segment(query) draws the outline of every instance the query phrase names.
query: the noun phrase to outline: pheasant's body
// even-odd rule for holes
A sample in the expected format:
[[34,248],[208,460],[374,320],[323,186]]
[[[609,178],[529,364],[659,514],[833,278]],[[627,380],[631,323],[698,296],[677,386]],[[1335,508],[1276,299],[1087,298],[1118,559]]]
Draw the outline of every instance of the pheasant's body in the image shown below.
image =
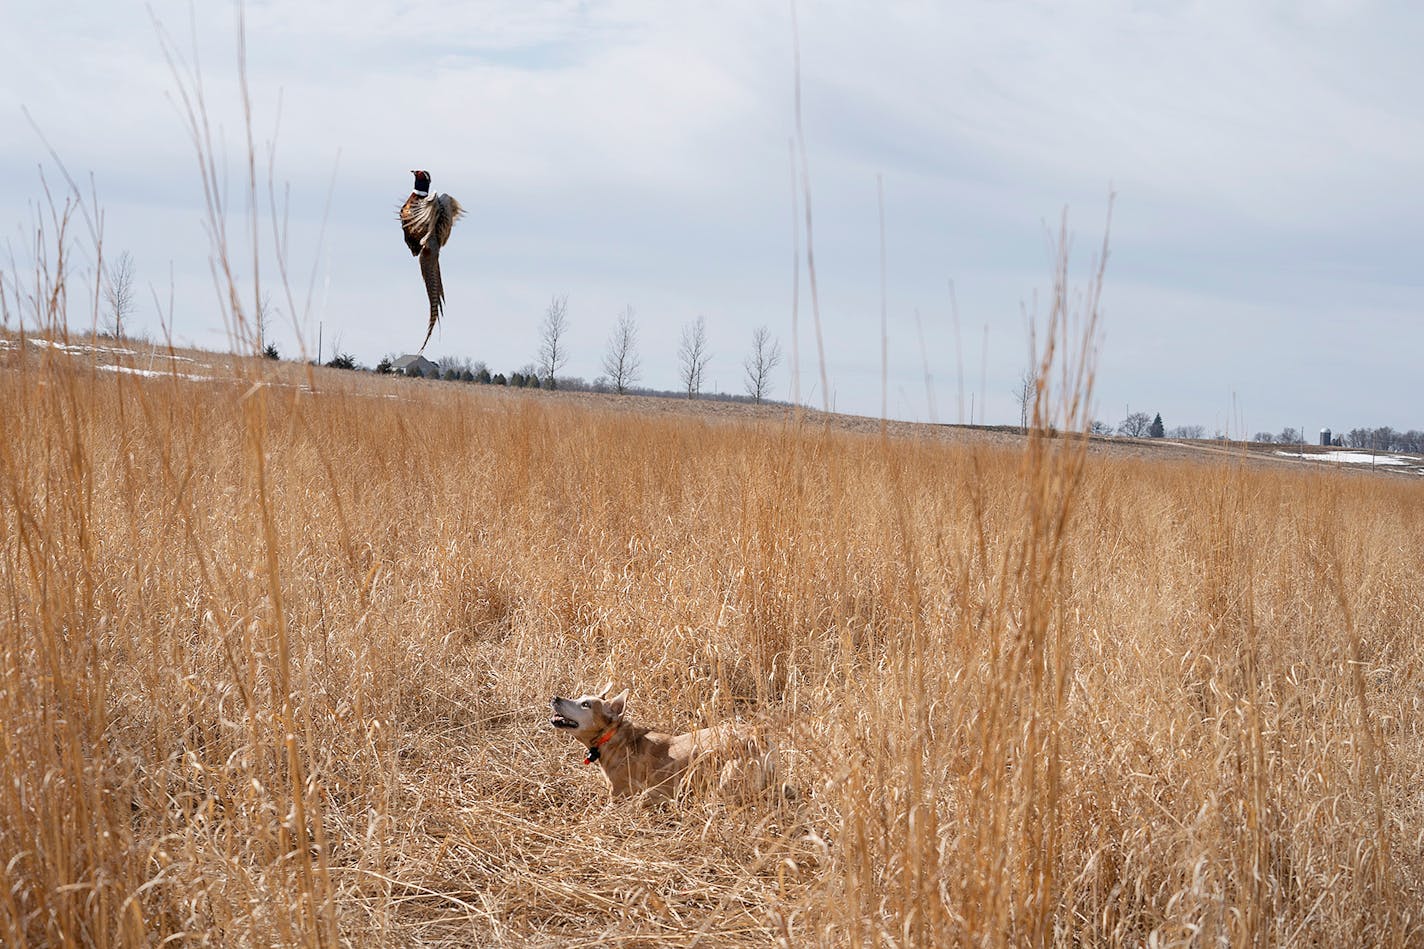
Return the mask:
[[415,188],[402,206],[399,213],[406,244],[414,256],[418,256],[430,306],[427,335],[421,347],[422,352],[442,314],[444,297],[439,262],[440,250],[448,240],[455,221],[463,212],[459,202],[448,194],[433,194],[429,192],[430,177],[427,172],[415,171]]

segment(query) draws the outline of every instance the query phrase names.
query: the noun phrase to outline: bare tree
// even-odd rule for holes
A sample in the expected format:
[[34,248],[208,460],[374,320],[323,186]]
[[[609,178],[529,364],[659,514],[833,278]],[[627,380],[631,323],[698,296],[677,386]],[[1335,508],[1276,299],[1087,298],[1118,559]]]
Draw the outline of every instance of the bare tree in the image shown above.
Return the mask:
[[696,398],[701,390],[705,368],[711,357],[707,342],[704,316],[700,315],[695,321],[684,326],[679,351],[680,375],[689,399]]
[[603,367],[615,392],[624,395],[641,375],[641,365],[637,350],[637,329],[632,305],[625,308],[609,341],[608,348],[603,360]]
[[111,267],[109,284],[104,294],[110,311],[110,324],[108,328],[114,338],[122,338],[124,321],[132,311],[134,304],[133,275],[133,266],[131,254],[125,250],[120,254]]
[[1034,406],[1037,388],[1037,374],[1033,367],[1024,369],[1015,387],[1014,397],[1020,411],[1020,426],[1026,433]]
[[527,363],[514,373],[511,374],[511,380],[516,376],[522,377],[524,387],[539,387],[538,368],[534,363]]
[[1134,437],[1146,437],[1152,425],[1152,417],[1144,412],[1136,412],[1128,415],[1120,424],[1118,428],[1118,433],[1125,436]]
[[544,378],[546,387],[550,389],[556,389],[556,374],[567,363],[568,357],[564,342],[567,326],[567,294],[553,296],[546,311],[541,331],[542,339],[539,354],[539,374]]
[[1168,436],[1175,438],[1188,439],[1203,439],[1205,436],[1205,430],[1204,426],[1198,425],[1183,425],[1175,427],[1168,432]]
[[466,356],[443,356],[432,360],[443,374],[453,370],[457,375],[466,370],[474,371],[471,359]]
[[754,331],[752,352],[744,362],[746,377],[746,392],[759,404],[767,394],[771,384],[770,375],[782,361],[782,354],[778,340],[772,338],[767,327],[763,326]]
[[1111,425],[1100,420],[1093,420],[1089,427],[1089,434],[1099,436],[1111,436],[1115,430]]

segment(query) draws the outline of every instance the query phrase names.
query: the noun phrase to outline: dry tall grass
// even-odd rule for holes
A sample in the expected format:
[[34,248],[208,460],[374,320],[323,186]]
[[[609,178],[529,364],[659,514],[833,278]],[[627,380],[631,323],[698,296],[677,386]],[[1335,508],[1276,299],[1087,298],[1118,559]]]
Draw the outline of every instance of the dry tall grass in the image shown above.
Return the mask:
[[[1389,479],[1091,459],[1045,438],[1019,453],[800,429],[603,413],[554,398],[322,373],[315,393],[246,363],[241,381],[204,383],[100,374],[76,359],[0,352],[0,741],[0,923],[10,945],[149,945],[167,937],[222,945],[689,944],[1419,944],[1424,785],[1419,682],[1424,663],[1423,489]],[[692,727],[735,714],[760,717],[781,733],[799,804],[742,808],[702,799],[653,813],[611,804],[575,746],[545,728],[547,696],[612,679],[630,686],[639,720]]]
[[[1034,432],[1020,451],[843,434],[795,423],[733,424],[599,411],[546,395],[424,384],[234,360],[216,381],[133,377],[26,344],[0,347],[0,920],[11,945],[148,945],[168,940],[233,945],[1118,944],[1421,944],[1424,849],[1422,486],[1361,476],[1269,472],[1232,465],[1180,467],[1087,457],[1080,442],[1043,435],[1082,427],[1091,353],[1066,354],[1066,258],[1057,273]],[[798,802],[744,806],[696,798],[663,812],[611,804],[577,748],[545,727],[547,696],[613,680],[630,687],[640,720],[690,728],[738,714],[778,734]],[[35,278],[0,280],[0,319],[61,328],[100,290],[69,285],[65,206],[37,233]],[[253,342],[231,254],[199,83],[178,80],[200,164],[219,287],[233,338]],[[257,204],[248,113],[249,205]]]

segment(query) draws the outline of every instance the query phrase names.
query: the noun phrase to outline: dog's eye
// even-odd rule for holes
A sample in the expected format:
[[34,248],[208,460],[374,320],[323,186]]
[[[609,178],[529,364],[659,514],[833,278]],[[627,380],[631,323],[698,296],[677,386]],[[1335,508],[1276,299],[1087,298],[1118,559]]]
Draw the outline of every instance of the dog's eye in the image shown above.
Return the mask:
[[590,702],[586,700],[581,703],[582,708],[589,708],[590,706]]

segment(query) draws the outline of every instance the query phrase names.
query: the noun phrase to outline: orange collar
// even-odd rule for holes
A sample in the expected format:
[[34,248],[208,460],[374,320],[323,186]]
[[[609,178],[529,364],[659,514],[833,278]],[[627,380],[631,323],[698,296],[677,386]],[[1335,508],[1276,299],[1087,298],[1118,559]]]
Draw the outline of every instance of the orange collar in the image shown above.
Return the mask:
[[584,764],[591,764],[599,760],[600,756],[599,749],[611,739],[617,730],[618,724],[616,723],[591,744],[588,749],[588,752],[584,760]]

